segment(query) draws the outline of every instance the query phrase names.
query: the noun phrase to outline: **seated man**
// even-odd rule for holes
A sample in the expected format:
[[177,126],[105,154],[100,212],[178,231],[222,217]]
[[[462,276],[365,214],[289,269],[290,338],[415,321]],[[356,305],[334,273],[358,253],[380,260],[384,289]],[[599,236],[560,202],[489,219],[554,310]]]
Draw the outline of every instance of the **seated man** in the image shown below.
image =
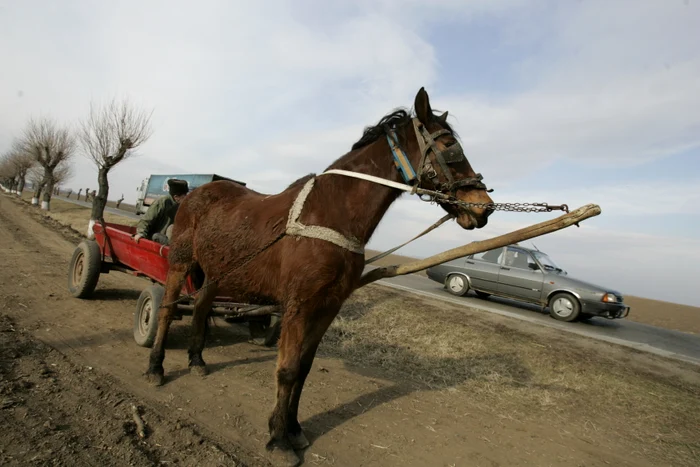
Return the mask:
[[188,184],[186,180],[170,179],[167,181],[169,189],[169,194],[158,198],[154,203],[150,205],[143,217],[138,223],[136,227],[136,233],[133,238],[137,242],[142,238],[148,238],[164,245],[169,244],[169,234],[177,211],[180,203],[188,193]]

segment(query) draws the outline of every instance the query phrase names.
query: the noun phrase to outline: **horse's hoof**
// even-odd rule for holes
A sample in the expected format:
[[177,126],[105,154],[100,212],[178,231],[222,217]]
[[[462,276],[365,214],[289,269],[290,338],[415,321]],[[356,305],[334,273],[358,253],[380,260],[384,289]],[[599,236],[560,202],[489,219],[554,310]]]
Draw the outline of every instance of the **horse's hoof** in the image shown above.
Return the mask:
[[292,449],[282,449],[276,446],[270,454],[270,460],[272,465],[276,467],[295,467],[300,466],[301,460]]
[[206,366],[194,365],[190,367],[190,374],[198,376],[206,376],[208,373]]
[[297,434],[289,434],[288,437],[290,442],[292,446],[295,450],[302,450],[308,447],[310,444],[308,440],[302,431]]
[[165,380],[164,374],[158,373],[146,373],[145,376],[148,383],[153,386],[157,387],[163,385]]

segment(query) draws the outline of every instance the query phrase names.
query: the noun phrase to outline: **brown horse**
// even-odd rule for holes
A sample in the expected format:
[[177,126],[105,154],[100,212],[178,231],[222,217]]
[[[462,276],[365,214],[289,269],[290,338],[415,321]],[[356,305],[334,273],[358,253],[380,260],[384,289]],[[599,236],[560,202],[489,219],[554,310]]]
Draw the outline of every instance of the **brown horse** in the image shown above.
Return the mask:
[[[166,338],[183,282],[190,273],[199,278],[203,287],[195,299],[189,355],[190,373],[207,374],[202,355],[207,317],[215,296],[227,296],[246,303],[279,306],[283,313],[276,372],[277,393],[275,406],[269,419],[269,440],[266,447],[285,464],[297,465],[299,460],[293,449],[303,449],[309,445],[298,421],[298,408],[302,389],[322,337],[347,298],[357,287],[364,268],[364,248],[390,205],[403,193],[393,187],[336,173],[305,176],[277,195],[261,194],[230,181],[211,182],[192,191],[181,204],[174,223],[169,258],[170,267],[155,340],[146,376],[152,384],[163,385]],[[414,101],[415,118],[406,110],[398,110],[385,117],[375,126],[366,128],[361,139],[329,167],[379,177],[386,181],[404,183],[450,195],[453,202],[437,201],[465,229],[481,228],[487,223],[492,201],[479,175],[474,172],[446,119],[447,113],[434,116],[427,92],[421,87]]]

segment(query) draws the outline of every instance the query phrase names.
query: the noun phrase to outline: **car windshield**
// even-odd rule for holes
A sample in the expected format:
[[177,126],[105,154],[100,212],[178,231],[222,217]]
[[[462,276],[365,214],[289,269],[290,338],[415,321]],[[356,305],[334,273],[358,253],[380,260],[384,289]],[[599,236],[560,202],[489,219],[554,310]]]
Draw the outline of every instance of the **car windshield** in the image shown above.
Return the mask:
[[536,258],[544,267],[545,269],[550,270],[554,270],[560,272],[564,272],[564,270],[557,266],[552,260],[549,256],[541,252],[533,251],[532,253]]

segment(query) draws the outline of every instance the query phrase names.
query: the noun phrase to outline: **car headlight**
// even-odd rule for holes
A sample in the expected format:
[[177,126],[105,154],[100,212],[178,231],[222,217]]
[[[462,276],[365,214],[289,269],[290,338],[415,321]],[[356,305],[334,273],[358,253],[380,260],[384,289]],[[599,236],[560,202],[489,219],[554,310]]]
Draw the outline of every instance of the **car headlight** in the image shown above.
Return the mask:
[[611,293],[607,293],[603,295],[602,300],[604,302],[612,303],[616,303],[618,301],[616,295]]

